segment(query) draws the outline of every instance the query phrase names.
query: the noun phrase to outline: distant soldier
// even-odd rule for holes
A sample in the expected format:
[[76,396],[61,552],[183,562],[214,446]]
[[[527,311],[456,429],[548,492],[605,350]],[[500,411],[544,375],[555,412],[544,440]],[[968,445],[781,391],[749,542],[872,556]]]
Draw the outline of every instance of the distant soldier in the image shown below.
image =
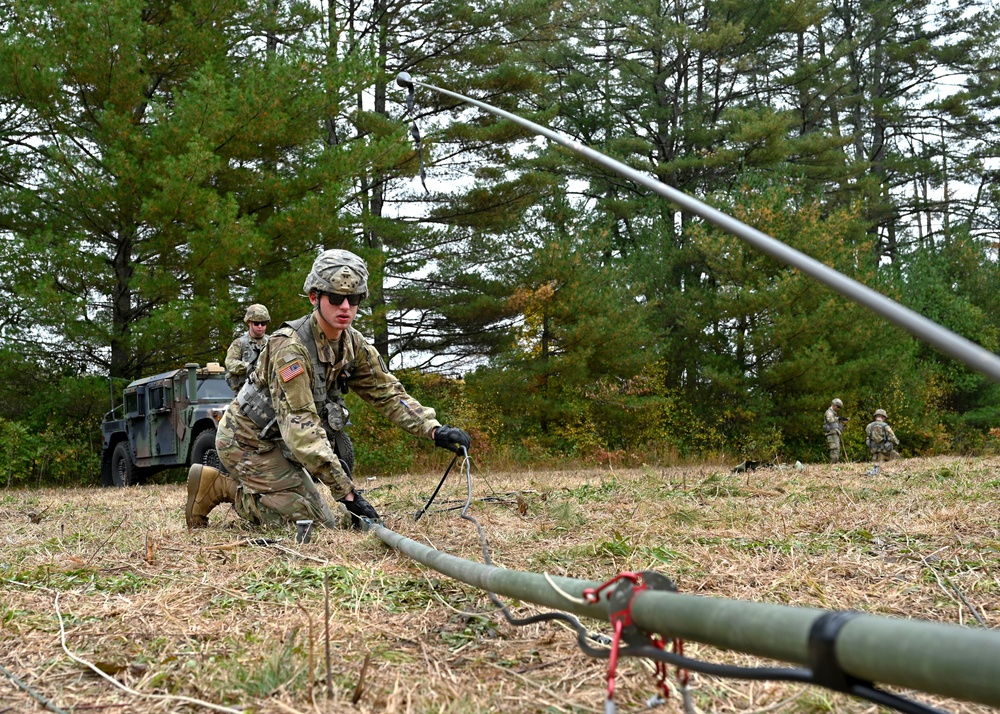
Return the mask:
[[825,413],[824,418],[823,431],[826,436],[829,449],[829,457],[832,464],[839,463],[840,459],[841,443],[841,437],[843,429],[843,425],[849,421],[849,418],[838,415],[844,403],[838,398],[834,398]]
[[343,398],[349,389],[402,429],[452,451],[472,446],[467,432],[438,423],[433,409],[424,406],[409,396],[397,378],[389,372],[380,354],[352,325],[361,303],[368,296],[368,268],[360,257],[345,250],[326,250],[316,258],[302,288],[314,308],[311,313],[282,325],[270,337],[253,372],[220,421],[216,441],[219,458],[230,474],[197,463],[189,469],[186,517],[189,528],[207,527],[209,511],[221,503],[232,503],[237,514],[252,523],[276,525],[307,519],[330,528],[340,524],[316,485],[324,483],[351,516],[352,525],[362,527],[361,518],[378,521],[378,512],[355,490],[347,464],[336,449],[349,416]]
[[247,332],[232,342],[226,354],[225,365],[227,369],[226,380],[229,385],[234,391],[238,391],[246,381],[249,373],[253,371],[256,362],[267,341],[266,332],[270,318],[267,308],[261,304],[254,304],[249,306],[244,317],[244,321],[248,326]]
[[874,420],[866,426],[866,443],[870,451],[872,462],[889,461],[900,456],[894,447],[899,445],[899,441],[892,429],[886,421],[887,417],[886,411],[878,408],[874,413]]

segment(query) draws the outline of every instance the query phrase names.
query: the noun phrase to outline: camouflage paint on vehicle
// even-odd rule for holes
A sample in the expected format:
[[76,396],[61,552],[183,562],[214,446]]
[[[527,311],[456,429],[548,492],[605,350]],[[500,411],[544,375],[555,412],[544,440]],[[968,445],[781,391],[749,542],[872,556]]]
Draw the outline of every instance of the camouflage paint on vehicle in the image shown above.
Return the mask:
[[225,369],[215,362],[202,367],[190,362],[185,368],[133,381],[123,391],[123,403],[105,415],[102,425],[102,462],[101,481],[103,486],[125,486],[133,484],[158,471],[174,467],[186,467],[198,463],[220,467],[214,441],[219,420],[235,395],[225,380]]

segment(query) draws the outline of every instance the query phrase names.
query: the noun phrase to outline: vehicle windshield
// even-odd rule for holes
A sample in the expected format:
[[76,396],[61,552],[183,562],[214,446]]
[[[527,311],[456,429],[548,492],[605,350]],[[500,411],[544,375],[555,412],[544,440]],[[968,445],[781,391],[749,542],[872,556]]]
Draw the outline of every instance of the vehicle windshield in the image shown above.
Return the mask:
[[198,395],[199,399],[209,399],[230,400],[234,397],[234,393],[224,379],[203,379],[198,381]]

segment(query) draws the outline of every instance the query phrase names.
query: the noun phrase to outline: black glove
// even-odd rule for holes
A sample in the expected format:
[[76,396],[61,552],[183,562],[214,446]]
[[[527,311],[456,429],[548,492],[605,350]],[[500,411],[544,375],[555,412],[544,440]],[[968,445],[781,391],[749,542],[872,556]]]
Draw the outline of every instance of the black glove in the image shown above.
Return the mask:
[[340,499],[346,508],[351,515],[351,520],[352,528],[365,530],[368,528],[363,526],[363,522],[359,519],[366,518],[375,523],[381,523],[380,518],[377,512],[363,496],[355,491],[353,500]]
[[461,453],[460,446],[468,450],[471,445],[471,440],[469,434],[460,429],[444,425],[438,427],[435,433],[434,440],[436,446],[447,449],[456,453]]
[[846,417],[838,417],[840,421],[845,423],[850,421],[850,418]]

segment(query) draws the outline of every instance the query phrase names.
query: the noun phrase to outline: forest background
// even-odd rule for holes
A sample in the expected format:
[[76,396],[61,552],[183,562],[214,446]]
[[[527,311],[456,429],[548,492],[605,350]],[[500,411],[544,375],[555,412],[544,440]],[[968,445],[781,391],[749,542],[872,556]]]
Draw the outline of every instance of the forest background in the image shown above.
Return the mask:
[[[239,0],[7,0],[0,15],[0,473],[7,484],[97,483],[101,417],[129,380],[196,362],[220,361],[250,302],[267,304],[274,323],[306,313],[301,281],[319,249],[350,248],[368,260],[370,296],[357,322],[415,396],[473,435],[477,458],[538,463],[562,458],[662,463],[683,458],[821,460],[825,453],[821,414],[834,396],[845,400],[847,454],[863,455],[863,428],[875,408],[886,408],[906,455],[994,451],[1000,424],[999,387],[816,283],[644,190],[502,120],[421,89],[410,112],[397,72],[478,98],[564,133],[727,212],[996,352],[1000,335],[1000,121],[1000,16],[991,2],[898,0],[677,0],[446,2]],[[354,401],[354,437],[360,467],[370,472],[410,468],[428,450]]]

